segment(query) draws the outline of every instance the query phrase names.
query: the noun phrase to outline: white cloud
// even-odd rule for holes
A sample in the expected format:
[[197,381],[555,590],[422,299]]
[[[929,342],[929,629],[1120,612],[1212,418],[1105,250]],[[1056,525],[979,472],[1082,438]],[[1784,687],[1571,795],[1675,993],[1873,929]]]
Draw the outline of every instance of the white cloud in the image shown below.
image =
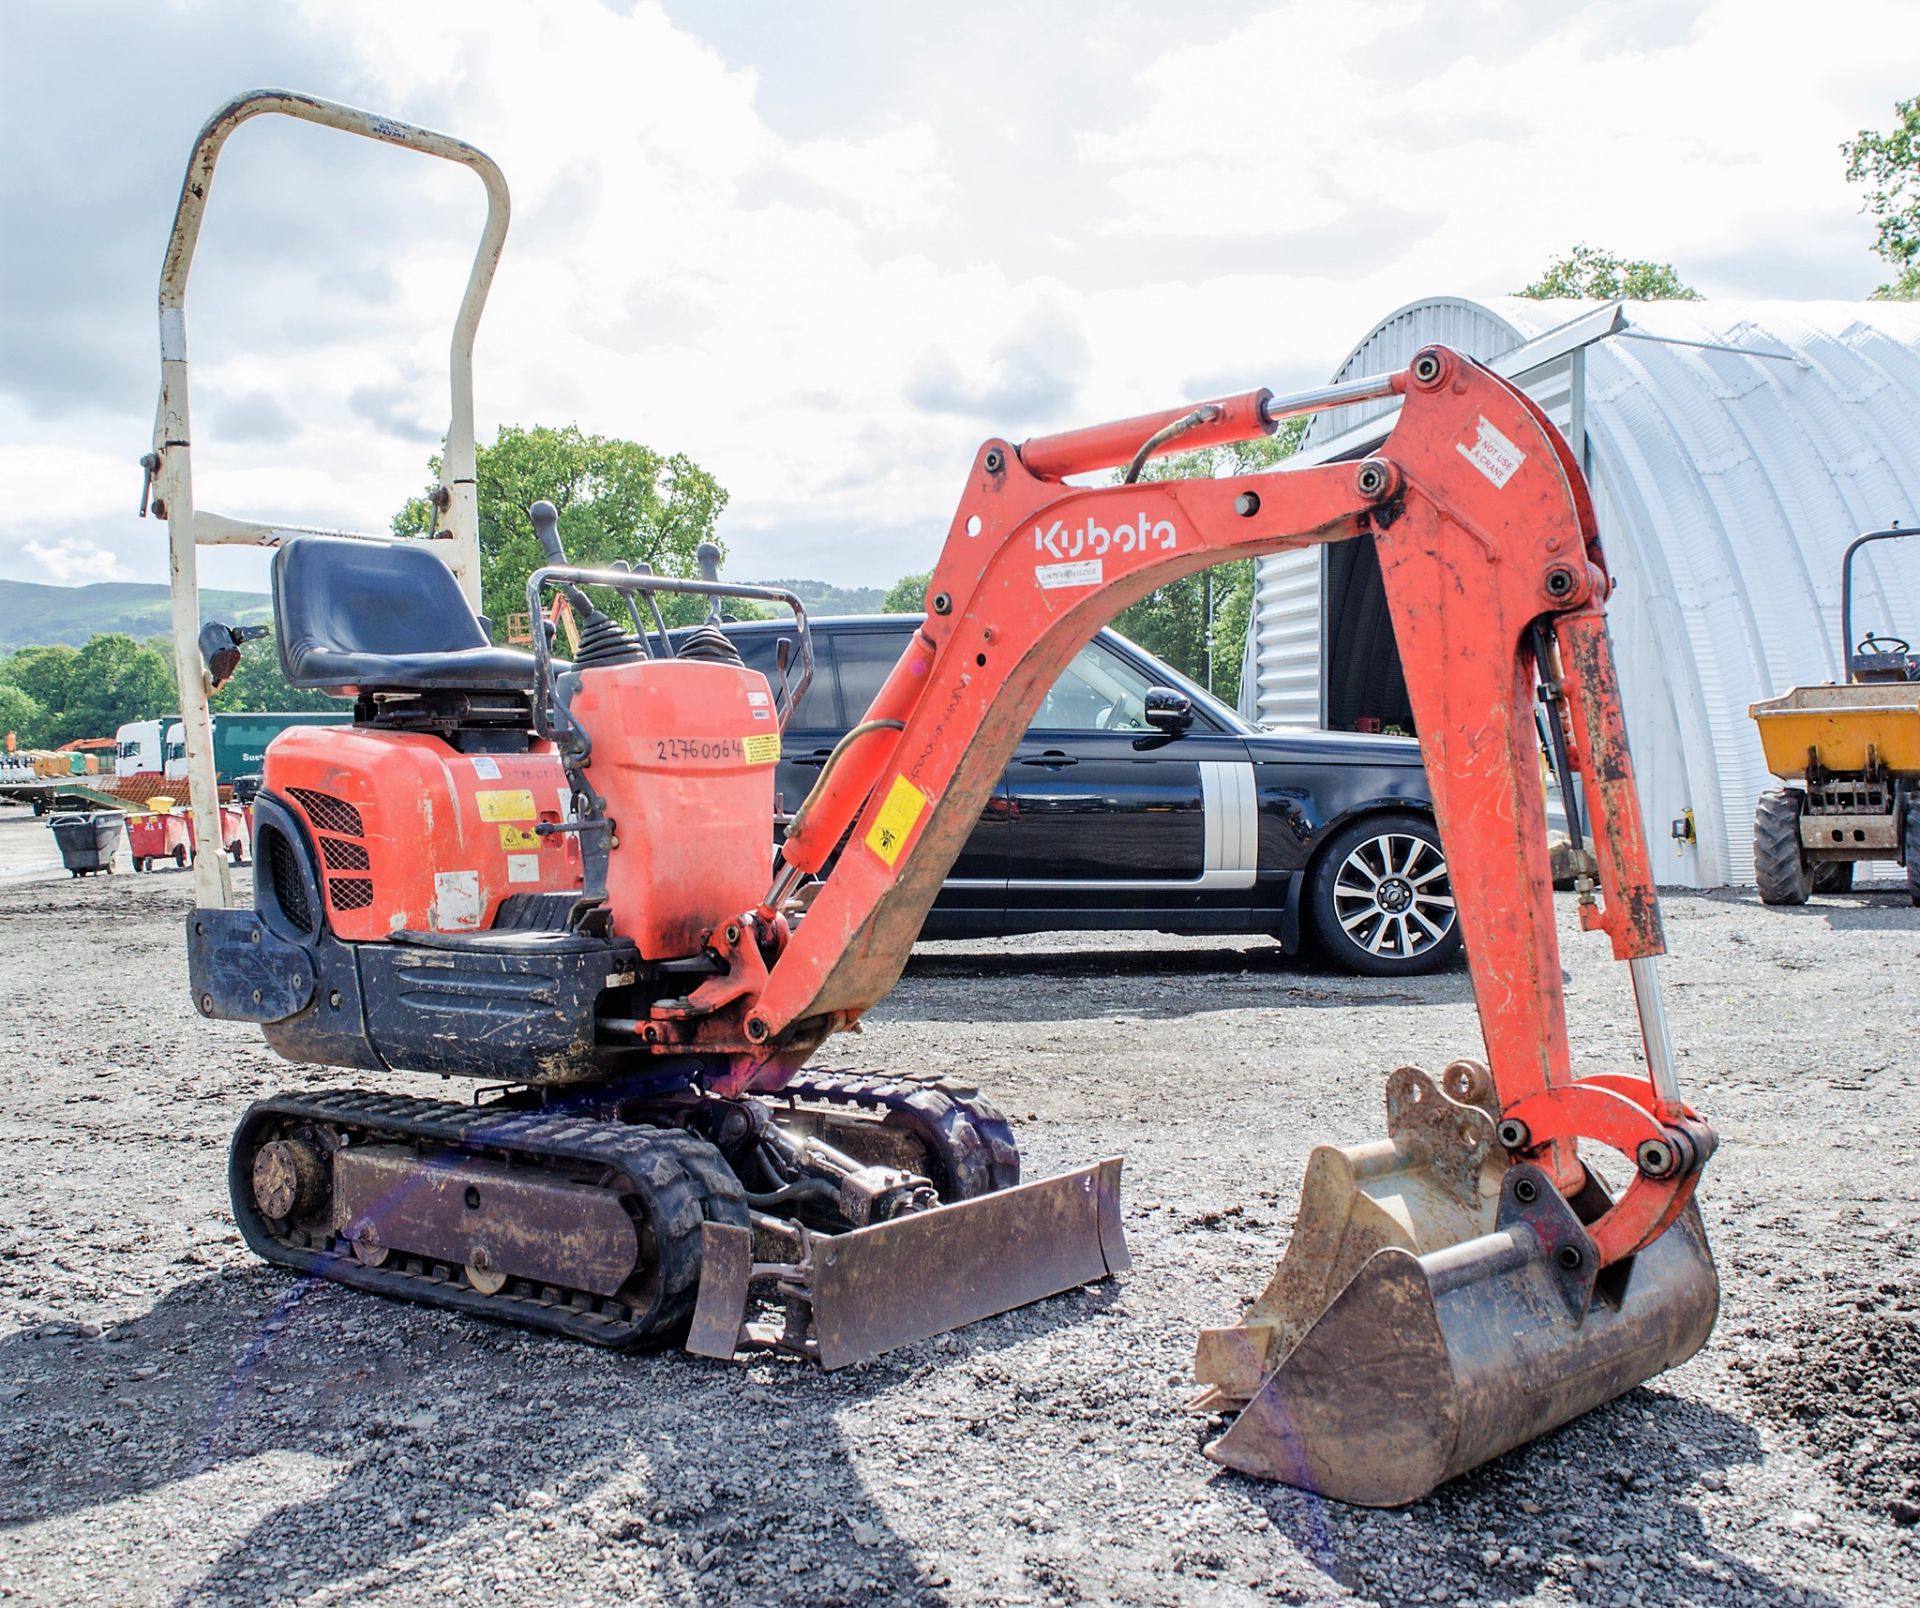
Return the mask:
[[53,543],[26,540],[23,551],[33,568],[28,572],[36,578],[59,584],[80,584],[133,578],[125,563],[116,555],[102,548],[90,539],[77,537]]
[[[1856,0],[1845,28],[1807,28],[1803,9],[1767,4],[1557,8],[1479,0],[1400,0],[1367,9],[1290,3],[1178,37],[1152,18],[1068,63],[1019,62],[1018,89],[943,90],[941,44],[892,35],[834,71],[717,49],[644,0],[625,15],[591,0],[310,1],[295,12],[256,12],[225,64],[234,84],[314,75],[301,86],[451,129],[497,157],[514,188],[515,220],[478,347],[479,424],[566,422],[692,454],[727,484],[734,573],[880,582],[929,561],[978,440],[1140,412],[1207,390],[1323,377],[1383,313],[1421,295],[1507,292],[1577,240],[1674,261],[1713,294],[1862,294],[1879,276],[1835,147],[1854,128],[1888,119],[1920,40],[1920,17],[1906,0]],[[198,486],[205,507],[321,525],[379,528],[424,481],[431,437],[444,426],[446,340],[482,211],[468,174],[319,131],[257,123],[237,133],[224,156],[191,293]],[[103,381],[74,401],[74,371],[46,357],[42,383],[63,409],[0,403],[0,572],[28,574],[84,536],[107,565],[160,580],[165,541],[131,517],[147,396]],[[128,352],[152,362],[151,285],[171,201],[163,186],[136,210],[117,197],[39,225],[98,231],[143,264],[137,277],[78,290],[45,327],[125,326]],[[163,146],[174,174],[208,105],[148,73],[154,92],[62,130],[96,170]],[[259,584],[261,559],[221,550],[202,560],[210,584]],[[1022,7],[983,0],[977,27],[1016,40]],[[1077,29],[1037,35],[1066,52]]]

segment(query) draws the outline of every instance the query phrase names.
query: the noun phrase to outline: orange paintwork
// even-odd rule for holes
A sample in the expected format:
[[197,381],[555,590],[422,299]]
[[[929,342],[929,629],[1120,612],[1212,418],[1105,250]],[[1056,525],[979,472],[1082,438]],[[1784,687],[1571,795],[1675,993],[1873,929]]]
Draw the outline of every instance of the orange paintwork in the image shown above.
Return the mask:
[[735,665],[678,659],[585,670],[569,707],[593,743],[589,778],[615,824],[616,842],[609,859],[608,890],[614,932],[635,942],[643,959],[664,959],[697,954],[713,928],[738,920],[764,893],[770,872],[775,770],[781,743],[766,677]]
[[[431,734],[294,726],[273,739],[263,761],[263,784],[305,818],[319,850],[332,929],[344,941],[385,939],[393,930],[475,931],[490,926],[501,901],[509,895],[578,888],[581,878],[578,844],[571,834],[535,838],[535,823],[565,820],[570,792],[557,756],[543,745],[535,753],[462,756]],[[338,800],[348,811],[336,811],[316,800]]]

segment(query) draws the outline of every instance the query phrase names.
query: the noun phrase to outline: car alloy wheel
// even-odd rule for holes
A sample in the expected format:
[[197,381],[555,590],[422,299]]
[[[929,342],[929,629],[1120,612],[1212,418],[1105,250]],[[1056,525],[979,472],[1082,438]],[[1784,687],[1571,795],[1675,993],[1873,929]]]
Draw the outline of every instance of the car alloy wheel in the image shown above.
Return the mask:
[[1443,944],[1455,928],[1456,911],[1445,859],[1435,844],[1408,831],[1384,831],[1361,838],[1340,860],[1331,884],[1331,912],[1345,938],[1362,953],[1385,960],[1416,961]]
[[1372,977],[1411,977],[1439,969],[1460,952],[1459,914],[1453,907],[1453,886],[1432,819],[1409,810],[1384,810],[1349,822],[1328,837],[1307,878],[1308,917],[1325,955],[1337,964]]

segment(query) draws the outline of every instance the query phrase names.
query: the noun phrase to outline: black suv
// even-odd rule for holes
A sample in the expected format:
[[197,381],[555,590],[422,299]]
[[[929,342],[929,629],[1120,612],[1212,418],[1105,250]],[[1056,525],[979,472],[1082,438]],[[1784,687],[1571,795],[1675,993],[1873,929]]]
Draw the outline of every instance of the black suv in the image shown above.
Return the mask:
[[[922,936],[950,938],[1064,929],[1143,928],[1183,934],[1272,934],[1292,954],[1310,937],[1333,962],[1368,975],[1403,975],[1429,972],[1451,961],[1462,943],[1418,745],[1413,739],[1337,732],[1255,730],[1196,685],[1111,630],[1103,630],[1076,658],[1046,697],[931,910]],[[861,718],[919,622],[918,616],[826,618],[812,622],[815,679],[785,731],[777,786],[787,812],[799,806],[840,736]],[[765,621],[724,624],[746,663],[776,681],[777,640],[791,624]]]

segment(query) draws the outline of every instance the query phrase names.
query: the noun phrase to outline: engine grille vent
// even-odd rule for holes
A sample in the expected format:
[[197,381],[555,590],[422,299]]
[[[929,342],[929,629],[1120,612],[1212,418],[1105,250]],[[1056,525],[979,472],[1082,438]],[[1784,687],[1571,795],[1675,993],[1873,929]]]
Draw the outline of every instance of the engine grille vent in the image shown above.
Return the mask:
[[319,841],[324,862],[329,870],[367,870],[370,864],[367,850],[363,844],[341,838],[321,837]]
[[364,837],[362,817],[355,807],[335,796],[308,789],[290,788],[289,793],[305,813],[313,827],[320,831],[337,833],[354,837]]
[[368,878],[331,876],[328,880],[328,897],[334,911],[348,911],[368,908],[373,902],[373,882]]
[[303,933],[311,934],[314,927],[313,915],[293,847],[279,830],[264,825],[261,832],[273,894],[287,919]]
[[370,868],[370,855],[363,841],[364,823],[358,808],[333,795],[311,789],[288,788],[289,795],[309,819],[326,872],[326,901],[335,914],[367,909],[374,903],[374,885],[370,877],[345,875],[341,872],[367,872]]

